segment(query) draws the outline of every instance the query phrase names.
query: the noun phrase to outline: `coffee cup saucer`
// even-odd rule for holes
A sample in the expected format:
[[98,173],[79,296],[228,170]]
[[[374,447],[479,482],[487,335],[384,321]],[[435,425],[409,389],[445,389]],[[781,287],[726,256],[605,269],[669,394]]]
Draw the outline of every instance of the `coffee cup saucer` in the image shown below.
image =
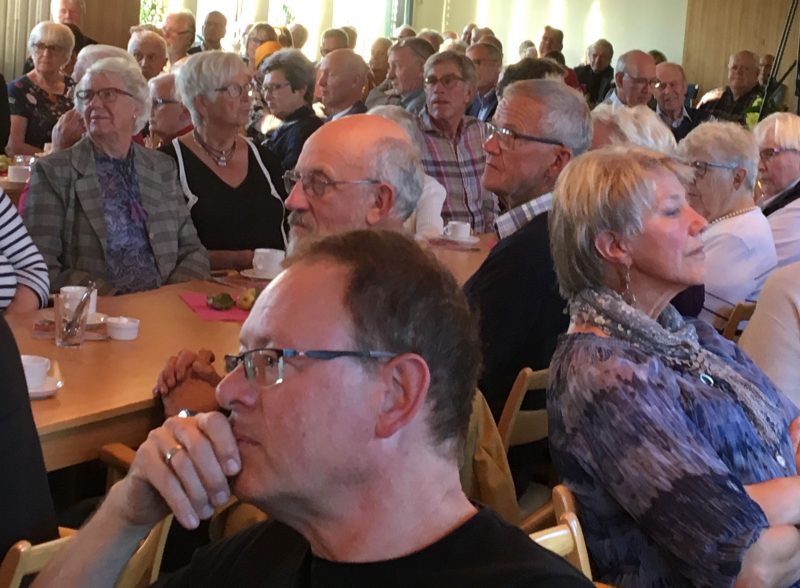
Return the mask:
[[479,242],[480,238],[477,236],[469,236],[465,238],[461,239],[451,236],[444,234],[442,234],[439,238],[445,241],[450,241],[455,243],[468,244],[474,244]]
[[48,398],[54,396],[63,386],[63,381],[51,376],[48,376],[43,384],[37,388],[29,388],[29,396],[31,400],[36,400]]
[[245,277],[250,279],[261,280],[271,280],[275,278],[275,276],[268,276],[262,275],[256,272],[256,270],[252,268],[248,268],[240,271],[240,274]]

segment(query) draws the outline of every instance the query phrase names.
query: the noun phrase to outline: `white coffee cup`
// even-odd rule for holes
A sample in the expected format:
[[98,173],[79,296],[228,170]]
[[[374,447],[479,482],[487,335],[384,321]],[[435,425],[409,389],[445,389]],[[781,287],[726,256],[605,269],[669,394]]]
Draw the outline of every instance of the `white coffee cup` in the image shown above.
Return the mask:
[[44,357],[31,355],[22,355],[21,357],[26,380],[29,389],[33,390],[41,388],[44,384],[51,366],[50,360]]
[[470,237],[471,231],[471,226],[469,222],[455,221],[451,221],[444,229],[444,235],[455,240],[466,240]]
[[268,279],[274,279],[282,270],[282,263],[285,257],[285,251],[274,249],[256,249],[254,253],[253,264],[253,270],[258,277]]
[[[63,286],[60,290],[60,294],[70,300],[68,305],[72,306],[77,305],[87,288],[83,286]],[[90,317],[96,313],[97,301],[97,290],[95,289],[92,293],[89,303],[88,316]]]
[[30,172],[30,167],[26,166],[13,165],[8,167],[8,180],[12,182],[23,183],[27,182],[29,178]]

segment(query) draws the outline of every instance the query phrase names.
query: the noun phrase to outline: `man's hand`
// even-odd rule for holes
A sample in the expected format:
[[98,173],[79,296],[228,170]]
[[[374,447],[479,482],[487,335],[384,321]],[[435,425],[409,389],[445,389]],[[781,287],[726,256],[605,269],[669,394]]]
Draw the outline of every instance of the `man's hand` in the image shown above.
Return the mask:
[[[179,522],[188,529],[197,528],[201,519],[210,519],[216,506],[224,505],[230,497],[228,478],[239,473],[241,464],[238,448],[227,419],[219,412],[201,414],[194,417],[168,419],[163,426],[150,432],[146,441],[139,447],[128,475],[114,487],[109,495],[109,506],[127,526],[152,526],[172,511]],[[165,459],[169,453],[171,458],[168,464]]]
[[215,396],[215,390],[222,378],[215,370],[212,364],[216,360],[213,352],[204,349],[196,353],[185,350],[181,351],[177,357],[171,357],[159,376],[158,381],[153,391],[154,395],[161,395],[167,417],[176,416],[181,410],[186,409],[198,412],[211,412],[219,409]]
[[78,142],[83,136],[86,131],[83,120],[76,110],[73,109],[68,111],[60,117],[53,129],[51,141],[52,144],[51,153],[68,149]]

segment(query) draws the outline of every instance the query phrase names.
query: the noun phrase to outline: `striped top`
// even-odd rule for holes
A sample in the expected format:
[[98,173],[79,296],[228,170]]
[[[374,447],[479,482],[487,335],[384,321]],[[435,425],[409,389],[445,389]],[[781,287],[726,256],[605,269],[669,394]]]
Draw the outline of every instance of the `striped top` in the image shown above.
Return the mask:
[[15,295],[16,287],[21,284],[31,288],[37,295],[40,301],[40,307],[45,306],[49,296],[49,279],[47,267],[38,249],[31,239],[11,199],[0,188],[0,312],[9,306]]

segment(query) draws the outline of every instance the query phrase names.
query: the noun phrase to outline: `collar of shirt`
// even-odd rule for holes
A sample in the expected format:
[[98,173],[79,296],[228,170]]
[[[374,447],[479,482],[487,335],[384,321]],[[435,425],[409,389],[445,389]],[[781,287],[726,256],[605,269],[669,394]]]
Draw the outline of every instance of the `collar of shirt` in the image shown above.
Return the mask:
[[351,106],[328,118],[327,122],[333,121],[343,117],[347,115],[352,109],[355,105],[351,105]]
[[493,86],[484,96],[478,96],[481,108],[486,108],[491,105],[491,104],[494,99],[496,92],[496,90]]
[[621,102],[617,94],[616,88],[611,96],[610,102],[613,106],[614,105],[625,107],[625,104]]
[[800,181],[800,177],[795,180],[783,190],[771,197],[766,198],[761,200],[757,205],[763,210],[773,202],[780,197],[796,187]]
[[[422,123],[424,133],[434,133],[444,138],[450,139],[434,125],[426,106],[420,116]],[[473,121],[480,124],[478,120],[473,118],[469,118],[462,116],[456,134],[457,139],[461,137],[468,122]]]
[[656,113],[663,122],[673,128],[678,128],[686,118],[691,119],[684,105],[682,105],[682,112],[680,117],[675,121],[671,121],[669,116],[660,109],[660,105],[656,107]]
[[546,193],[514,208],[499,216],[496,221],[497,232],[500,239],[507,238],[522,228],[540,214],[550,210],[552,199],[552,193]]
[[420,86],[417,90],[410,93],[400,98],[400,106],[405,108],[412,102],[419,98],[424,92],[424,86]]

